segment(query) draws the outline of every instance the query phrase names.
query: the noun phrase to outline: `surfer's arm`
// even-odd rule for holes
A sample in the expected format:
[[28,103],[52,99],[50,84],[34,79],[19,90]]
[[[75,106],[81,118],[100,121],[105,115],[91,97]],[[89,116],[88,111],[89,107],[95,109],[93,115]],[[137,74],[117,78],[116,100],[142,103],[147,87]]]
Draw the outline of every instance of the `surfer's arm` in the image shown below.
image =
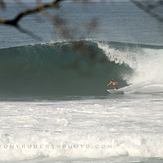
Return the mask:
[[110,86],[112,82],[110,82],[106,85],[109,86]]

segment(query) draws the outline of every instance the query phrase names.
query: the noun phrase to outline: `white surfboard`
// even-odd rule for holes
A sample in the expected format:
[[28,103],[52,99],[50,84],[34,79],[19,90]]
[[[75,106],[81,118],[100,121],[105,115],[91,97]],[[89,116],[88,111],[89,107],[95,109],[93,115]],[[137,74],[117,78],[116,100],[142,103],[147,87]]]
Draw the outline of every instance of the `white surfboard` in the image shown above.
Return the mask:
[[124,91],[119,89],[108,89],[107,92],[111,94],[124,94]]

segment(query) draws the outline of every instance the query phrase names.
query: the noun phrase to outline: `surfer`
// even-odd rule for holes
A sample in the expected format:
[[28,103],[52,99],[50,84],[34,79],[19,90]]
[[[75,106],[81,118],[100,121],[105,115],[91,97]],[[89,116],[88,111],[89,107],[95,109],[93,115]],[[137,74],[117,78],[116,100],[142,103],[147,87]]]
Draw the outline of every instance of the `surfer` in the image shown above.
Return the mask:
[[117,81],[112,79],[112,81],[111,79],[107,85],[109,87],[112,89],[118,89],[118,82]]

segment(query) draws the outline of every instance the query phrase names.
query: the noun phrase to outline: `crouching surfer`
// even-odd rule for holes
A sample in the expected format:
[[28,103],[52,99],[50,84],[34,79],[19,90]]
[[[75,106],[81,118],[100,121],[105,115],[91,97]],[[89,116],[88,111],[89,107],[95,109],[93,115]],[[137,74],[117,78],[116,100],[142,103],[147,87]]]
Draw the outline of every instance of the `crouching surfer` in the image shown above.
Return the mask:
[[110,80],[108,84],[107,83],[107,87],[111,87],[110,88],[115,90],[118,89],[118,82],[115,80]]

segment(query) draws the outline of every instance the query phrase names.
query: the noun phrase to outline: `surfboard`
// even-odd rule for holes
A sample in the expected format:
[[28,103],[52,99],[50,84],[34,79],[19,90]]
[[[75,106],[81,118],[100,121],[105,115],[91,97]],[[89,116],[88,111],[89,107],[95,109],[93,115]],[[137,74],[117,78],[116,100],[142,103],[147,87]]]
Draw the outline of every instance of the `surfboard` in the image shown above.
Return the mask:
[[107,92],[111,94],[124,94],[124,91],[123,90],[115,89],[108,89]]

